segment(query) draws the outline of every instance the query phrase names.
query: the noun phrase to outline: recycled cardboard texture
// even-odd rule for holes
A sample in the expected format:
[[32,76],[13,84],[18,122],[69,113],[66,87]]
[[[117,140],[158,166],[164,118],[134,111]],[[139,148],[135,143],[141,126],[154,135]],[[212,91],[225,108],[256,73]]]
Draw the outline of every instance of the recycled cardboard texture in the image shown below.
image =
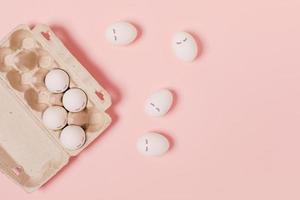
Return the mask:
[[0,160],[1,158],[0,165],[2,170],[22,185],[29,191],[33,188],[38,187],[40,183],[42,183],[46,181],[48,177],[53,175],[63,166],[67,163],[69,156],[47,135],[42,133],[46,132],[46,130],[36,122],[24,108],[9,91],[9,88],[3,86],[3,82],[1,82],[0,89],[1,101],[0,108],[1,112],[0,117],[0,126],[1,130],[0,137]]
[[[21,25],[14,30],[9,36],[4,39],[0,46],[0,95],[1,99],[0,108],[0,170],[24,188],[28,192],[36,190],[57,173],[61,168],[67,164],[70,156],[74,156],[78,154],[86,147],[110,125],[112,119],[104,112],[111,104],[110,95],[94,79],[69,52],[50,29],[45,25],[38,25],[31,31],[27,26]],[[81,126],[85,129],[87,139],[84,146],[77,150],[73,151],[66,149],[60,144],[59,137],[60,131],[54,131],[46,129],[41,120],[43,111],[50,105],[61,105],[61,96],[55,96],[46,90],[43,84],[43,80],[48,71],[54,68],[60,68],[66,71],[69,75],[71,80],[70,87],[79,87],[85,91],[88,97],[88,101],[87,108],[81,113],[70,113],[71,119],[67,120],[69,124],[77,124]],[[41,58],[45,55],[54,60],[51,65],[40,64]],[[30,38],[36,41],[35,46],[31,47],[32,44],[25,38]],[[13,55],[18,58],[16,62],[12,63],[10,55]],[[96,92],[102,93],[103,99],[100,99],[96,94]],[[45,33],[50,37],[44,38]],[[20,43],[24,46],[20,48]]]

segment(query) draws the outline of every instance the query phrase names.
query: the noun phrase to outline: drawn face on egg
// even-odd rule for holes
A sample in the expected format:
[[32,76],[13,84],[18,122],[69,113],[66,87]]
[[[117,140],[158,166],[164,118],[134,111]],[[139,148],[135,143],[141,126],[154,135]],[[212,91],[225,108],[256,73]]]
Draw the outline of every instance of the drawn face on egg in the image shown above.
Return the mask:
[[82,147],[84,144],[86,140],[86,137],[85,132],[80,126],[70,125],[63,129],[60,135],[60,140],[64,147],[70,150],[76,150]]
[[163,154],[168,151],[170,145],[168,139],[162,135],[158,133],[152,132],[150,132],[143,135],[138,139],[137,144],[137,148],[138,152],[144,155],[154,156],[158,156]]
[[44,112],[42,116],[42,120],[44,124],[48,129],[53,130],[58,130],[63,128],[67,123],[67,112],[63,107],[57,106],[54,106],[47,108]]
[[173,101],[173,95],[171,91],[167,89],[161,89],[153,94],[146,100],[145,105],[145,111],[149,116],[156,117],[164,116],[169,110],[171,108]]
[[53,69],[46,75],[45,80],[45,84],[48,90],[53,93],[61,93],[65,91],[69,86],[70,79],[68,74],[63,70],[59,69]]
[[124,21],[119,21],[121,22],[117,22],[108,27],[105,33],[106,39],[111,43],[117,45],[127,45],[134,41],[137,35],[137,30],[133,25],[129,23]]
[[62,99],[63,105],[68,111],[73,112],[79,112],[85,109],[88,100],[87,97],[86,93],[82,90],[78,88],[71,88],[65,92]]
[[172,48],[177,58],[178,58],[183,61],[189,62],[194,60],[197,57],[198,51],[197,43],[192,35],[186,32],[178,32],[173,36],[172,43]]

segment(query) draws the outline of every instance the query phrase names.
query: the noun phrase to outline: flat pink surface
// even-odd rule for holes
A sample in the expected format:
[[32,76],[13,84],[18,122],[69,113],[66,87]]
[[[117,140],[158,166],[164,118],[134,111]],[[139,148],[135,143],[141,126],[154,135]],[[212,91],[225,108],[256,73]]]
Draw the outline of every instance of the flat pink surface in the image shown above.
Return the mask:
[[[82,1],[68,0],[29,0],[23,1],[12,0],[2,2],[0,36],[4,36],[17,25],[23,23],[27,24],[46,23],[52,26],[57,34],[63,39],[68,47],[78,58],[111,93],[115,102],[110,112],[115,120],[111,128],[42,189],[32,194],[27,194],[4,176],[0,174],[0,199],[33,200],[58,200],[62,199],[79,200],[202,200],[300,200],[300,20],[300,0],[253,0],[249,1],[231,0],[177,0],[86,0]],[[155,129],[171,137],[174,144],[170,152],[159,158],[145,157],[138,154],[135,148],[135,142],[142,133]],[[194,63],[183,63],[176,59],[171,50],[170,41],[173,32],[187,30],[197,36],[203,51]],[[157,120],[146,116],[143,111],[143,103],[146,97],[154,91],[166,87],[175,90],[177,98],[175,108],[166,116]],[[108,44],[104,37],[104,31],[107,26],[116,20],[129,20],[138,26],[141,34],[135,43],[127,47],[118,47]]]

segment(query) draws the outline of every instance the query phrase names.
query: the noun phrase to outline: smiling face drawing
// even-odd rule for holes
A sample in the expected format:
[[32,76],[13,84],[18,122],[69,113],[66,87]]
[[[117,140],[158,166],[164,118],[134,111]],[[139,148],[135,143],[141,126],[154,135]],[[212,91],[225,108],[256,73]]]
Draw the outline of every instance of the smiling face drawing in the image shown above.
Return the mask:
[[186,32],[178,32],[173,36],[172,43],[172,48],[175,53],[176,57],[177,57],[181,60],[186,61],[192,61],[197,57],[198,51],[197,43],[196,42],[192,35]]
[[137,142],[137,149],[141,154],[145,155],[156,156],[161,155],[168,151],[170,144],[169,146],[169,142],[166,137],[158,133],[153,132],[150,132],[146,133],[139,138]]
[[168,112],[172,105],[173,101],[173,95],[170,90],[164,89],[163,89],[158,91],[153,94],[146,100],[145,105],[145,112],[150,116],[155,117],[159,117],[164,115]]
[[111,43],[117,45],[127,45],[134,41],[137,35],[137,29],[131,24],[127,22],[121,21],[119,22],[117,22],[108,27],[105,33],[106,39]]

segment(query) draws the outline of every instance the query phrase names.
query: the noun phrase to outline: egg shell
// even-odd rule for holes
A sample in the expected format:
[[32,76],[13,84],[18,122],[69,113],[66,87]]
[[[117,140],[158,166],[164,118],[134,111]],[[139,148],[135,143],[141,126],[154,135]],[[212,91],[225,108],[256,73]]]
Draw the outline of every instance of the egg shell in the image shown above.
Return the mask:
[[80,126],[70,125],[63,129],[60,135],[60,140],[63,146],[68,149],[71,150],[76,150],[82,147],[84,144],[86,140],[86,136],[85,132]]
[[198,48],[197,43],[193,36],[190,34],[186,32],[178,32],[173,36],[172,41],[172,48],[177,58],[183,61],[190,62],[194,60],[197,56],[198,52]]
[[135,26],[128,22],[124,21],[120,21],[111,25],[106,29],[105,34],[107,41],[115,45],[127,45],[131,43],[136,39],[137,35],[137,30],[135,27]]
[[53,69],[46,75],[45,80],[45,84],[48,90],[53,93],[63,93],[69,87],[70,79],[69,75],[64,70],[60,69]]
[[51,130],[58,130],[63,128],[67,123],[67,112],[63,107],[59,106],[52,106],[50,107],[49,107],[43,112],[42,119],[43,122],[46,127]]
[[85,108],[87,104],[87,96],[85,92],[82,89],[78,88],[71,88],[64,93],[62,101],[63,101],[63,105],[68,111],[73,112],[79,112],[85,109]]
[[167,89],[161,89],[152,94],[146,101],[145,103],[145,107],[144,109],[146,114],[153,117],[160,117],[165,115],[170,109],[173,103],[173,95],[171,91]]
[[143,134],[138,140],[136,145],[137,147],[138,152],[144,155],[153,156],[157,156],[162,155],[167,152],[170,146],[168,139],[164,136],[158,133],[154,132],[150,132]]

